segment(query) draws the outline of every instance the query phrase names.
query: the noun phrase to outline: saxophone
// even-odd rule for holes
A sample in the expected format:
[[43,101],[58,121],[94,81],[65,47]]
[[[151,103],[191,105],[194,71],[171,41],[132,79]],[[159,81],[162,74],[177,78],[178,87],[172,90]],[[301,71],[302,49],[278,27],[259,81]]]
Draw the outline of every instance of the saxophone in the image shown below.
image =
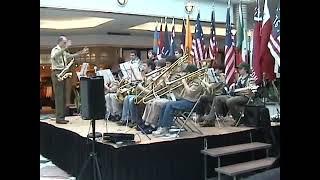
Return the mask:
[[72,76],[72,72],[69,72],[70,68],[73,64],[75,61],[75,59],[73,58],[62,71],[58,74],[57,75],[58,81],[62,81]]

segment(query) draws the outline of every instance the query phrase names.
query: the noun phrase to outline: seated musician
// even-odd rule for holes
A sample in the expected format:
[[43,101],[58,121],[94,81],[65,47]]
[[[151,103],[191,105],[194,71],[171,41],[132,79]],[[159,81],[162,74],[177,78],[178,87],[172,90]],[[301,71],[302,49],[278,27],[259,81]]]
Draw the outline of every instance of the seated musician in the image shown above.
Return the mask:
[[[159,122],[159,128],[155,131],[151,133],[155,136],[159,136],[166,135],[173,122],[174,118],[174,115],[175,111],[187,111],[191,110],[202,93],[203,92],[203,88],[201,84],[201,80],[198,77],[188,83],[185,79],[181,80],[184,88],[181,92],[181,96],[179,97],[177,101],[171,101],[167,102],[163,108],[161,110]],[[184,71],[188,73],[191,73],[197,71],[197,67],[193,64],[189,64]]]
[[176,58],[177,59],[178,59],[183,56],[183,50],[179,48],[177,50],[176,49],[174,53]]
[[248,63],[242,62],[238,67],[239,74],[240,76],[236,83],[235,87],[231,88],[230,95],[221,95],[214,98],[209,115],[205,116],[204,119],[203,123],[199,124],[203,127],[214,127],[215,125],[215,121],[217,116],[226,116],[228,111],[229,110],[234,120],[236,121],[240,118],[241,114],[241,107],[247,103],[252,95],[252,91],[249,89],[241,92],[235,93],[234,92],[235,89],[244,88],[250,86],[252,82],[250,80],[250,67]]
[[116,98],[117,94],[116,92],[119,87],[120,83],[118,80],[115,80],[115,81],[109,84],[105,84],[105,91],[106,109],[106,119],[110,120],[111,121],[119,121],[121,116],[122,108],[121,104]]
[[206,83],[208,82],[203,82],[206,88],[205,94],[201,96],[196,108],[196,112],[198,116],[197,121],[198,122],[202,122],[203,120],[204,115],[209,113],[210,111],[210,105],[212,104],[214,97],[220,95],[227,94],[227,92],[225,89],[226,86],[225,81],[225,74],[223,73],[224,69],[224,67],[222,64],[215,69],[216,80],[219,82]]
[[[141,117],[139,120],[137,109],[137,107],[135,107],[134,99],[136,96],[132,94],[133,95],[127,95],[124,99],[123,104],[122,115],[121,119],[118,123],[118,125],[125,125],[128,120],[129,124],[129,127],[133,127],[136,125],[136,121],[140,121]],[[146,74],[150,72],[155,69],[155,65],[153,61],[149,59],[150,60],[148,60],[142,64],[142,69],[141,74],[144,79]],[[137,86],[137,89],[141,90],[145,90],[140,88],[143,87],[140,82]],[[144,83],[146,84],[150,83],[150,79],[146,79]]]
[[[168,98],[162,97],[158,97],[146,103],[146,105],[142,118],[144,122],[144,124],[140,127],[148,134],[150,134],[153,133],[151,132],[156,130],[156,126],[157,126],[160,114],[161,109],[169,100]],[[174,56],[171,56],[166,59],[166,67],[168,67],[178,59]],[[175,74],[170,76],[165,77],[165,79],[172,80],[173,80],[176,78],[180,77]],[[163,83],[164,83],[164,81],[160,81],[162,82],[159,82],[159,89],[165,86],[165,84],[160,84]],[[174,73],[179,73],[180,68],[173,72]],[[174,94],[177,91],[173,91]]]

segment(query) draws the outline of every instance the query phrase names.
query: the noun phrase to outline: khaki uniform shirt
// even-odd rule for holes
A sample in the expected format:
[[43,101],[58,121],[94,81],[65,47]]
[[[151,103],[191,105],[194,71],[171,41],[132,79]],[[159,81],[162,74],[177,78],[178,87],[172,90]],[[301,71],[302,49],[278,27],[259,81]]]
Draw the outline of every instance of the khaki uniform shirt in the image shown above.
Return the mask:
[[52,70],[63,70],[68,63],[68,58],[69,60],[72,56],[71,54],[67,52],[58,45],[51,50],[51,66]]

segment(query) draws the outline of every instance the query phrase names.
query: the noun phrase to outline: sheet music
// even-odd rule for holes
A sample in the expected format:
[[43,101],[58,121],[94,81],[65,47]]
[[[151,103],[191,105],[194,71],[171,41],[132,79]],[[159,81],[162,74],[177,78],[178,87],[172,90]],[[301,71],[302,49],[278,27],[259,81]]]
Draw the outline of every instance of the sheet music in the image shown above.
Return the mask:
[[96,72],[96,75],[99,76],[103,76],[104,80],[104,83],[107,84],[111,83],[115,81],[114,76],[113,77],[112,73],[110,69],[103,69],[105,70],[100,70]]
[[216,76],[214,68],[209,68],[207,72],[208,72],[209,82],[212,83],[219,83],[219,82]]
[[81,67],[81,68],[80,72],[76,72],[76,73],[77,74],[79,81],[81,77],[86,77],[86,74],[88,69],[89,63],[83,63]]
[[119,64],[120,66],[121,71],[123,75],[123,78],[128,79],[130,79],[132,81],[143,80],[141,73],[139,70],[139,65],[136,63],[133,64],[129,62],[127,62]]
[[142,81],[143,79],[141,72],[139,70],[139,64],[135,63],[133,65],[132,63],[130,67],[131,67],[132,74],[133,76],[131,80],[134,81]]
[[123,76],[122,78],[125,79],[129,79],[129,78],[131,75],[132,74],[128,71],[132,71],[130,69],[130,63],[128,62],[123,63],[119,64],[121,72],[122,72]]

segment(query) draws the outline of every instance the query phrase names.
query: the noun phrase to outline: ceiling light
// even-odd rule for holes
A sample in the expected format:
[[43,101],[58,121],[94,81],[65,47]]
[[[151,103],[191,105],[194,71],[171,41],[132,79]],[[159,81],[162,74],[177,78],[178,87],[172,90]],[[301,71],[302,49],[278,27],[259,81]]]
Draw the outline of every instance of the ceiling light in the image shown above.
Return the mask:
[[127,4],[128,0],[117,0],[118,4],[121,6],[125,6]]
[[186,2],[185,7],[185,11],[188,13],[186,14],[191,14],[195,6],[194,3],[193,3],[189,0],[190,1]]
[[[156,24],[156,22],[149,22],[135,26],[128,28],[131,30],[141,30],[150,31],[154,31]],[[216,35],[221,36],[225,36],[225,28],[222,28],[216,27]],[[210,34],[210,26],[202,26],[203,33],[206,34]],[[175,32],[182,32],[182,24],[175,24]],[[172,24],[170,23],[167,24],[168,29],[172,30]],[[193,34],[194,30],[194,25],[191,25],[191,31]],[[158,23],[158,31],[160,26]]]
[[42,19],[40,21],[40,28],[53,29],[69,29],[86,28],[95,27],[102,24],[113,20],[114,19],[107,18],[89,17],[83,17],[81,18],[74,18],[66,20],[67,19],[62,20]]

